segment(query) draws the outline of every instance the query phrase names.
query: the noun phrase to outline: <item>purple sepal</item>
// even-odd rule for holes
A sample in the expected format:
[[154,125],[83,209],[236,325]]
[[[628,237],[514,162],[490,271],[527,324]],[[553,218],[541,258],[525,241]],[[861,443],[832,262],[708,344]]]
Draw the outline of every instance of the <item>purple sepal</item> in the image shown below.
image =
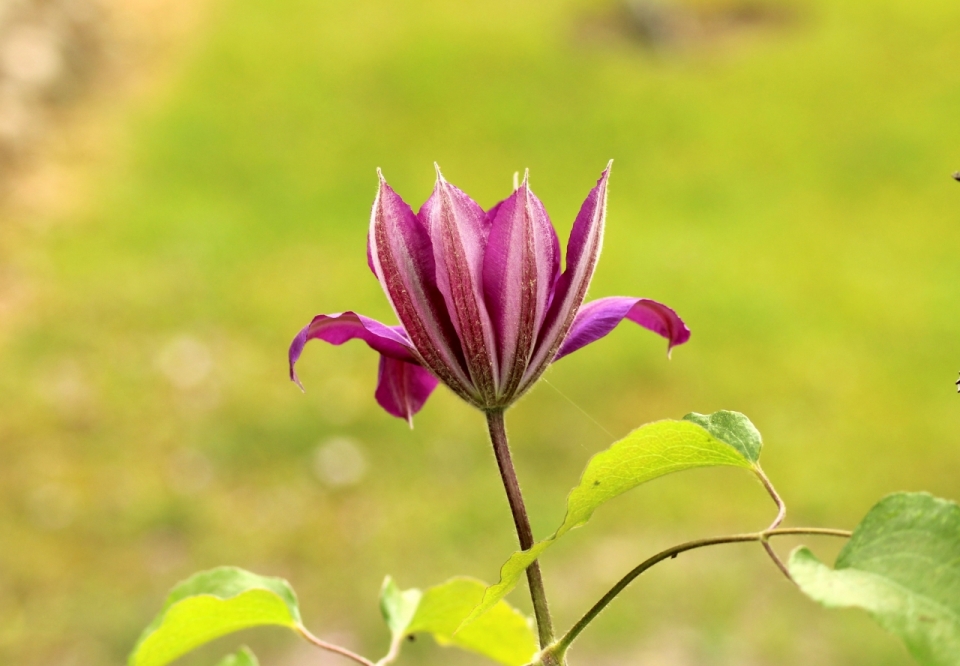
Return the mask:
[[443,179],[438,167],[436,188],[417,214],[392,190],[378,171],[380,184],[371,217],[366,258],[401,323],[394,328],[351,312],[318,316],[296,336],[289,350],[290,378],[300,384],[294,369],[307,341],[316,337],[337,345],[357,337],[382,354],[376,399],[390,414],[410,420],[440,381],[471,405],[483,410],[507,408],[535,383],[550,363],[608,334],[626,318],[668,339],[669,349],[688,340],[691,332],[671,308],[652,300],[622,297],[605,298],[583,305],[602,247],[610,164],[586,198],[573,225],[567,245],[565,270],[560,274],[559,240],[541,203],[530,190],[527,179],[515,186],[513,194],[485,212],[470,197]]
[[557,235],[541,202],[532,192],[526,178],[513,194],[492,209],[493,217],[483,262],[483,285],[486,304],[495,330],[500,374],[498,381],[498,397],[512,394],[518,386],[534,348],[538,332],[545,316],[559,271],[560,253]]
[[459,395],[470,402],[476,393],[468,374],[459,339],[438,287],[434,248],[428,229],[401,198],[389,186],[380,173],[380,185],[372,213],[368,247],[368,258],[401,324],[419,353],[420,361]]
[[521,393],[531,386],[555,357],[573,322],[574,317],[585,297],[601,251],[605,219],[608,182],[612,161],[607,167],[583,203],[572,228],[567,246],[565,269],[557,281],[551,303],[542,327],[535,351],[523,379],[520,389]]
[[417,363],[417,358],[412,351],[412,345],[401,327],[391,327],[351,311],[327,315],[317,315],[294,338],[289,349],[289,365],[290,379],[303,389],[295,371],[295,365],[301,355],[305,345],[310,339],[320,339],[335,345],[340,345],[352,339],[360,339],[367,343],[370,347],[384,355],[402,361]]
[[378,382],[374,397],[383,409],[393,416],[407,420],[412,429],[412,418],[422,407],[439,382],[429,371],[419,365],[395,359],[381,354],[378,375]]
[[581,307],[554,361],[606,336],[624,319],[632,321],[647,329],[660,335],[668,340],[668,355],[671,348],[684,343],[690,338],[690,330],[674,310],[656,301],[648,299],[629,297],[608,297],[589,302]]

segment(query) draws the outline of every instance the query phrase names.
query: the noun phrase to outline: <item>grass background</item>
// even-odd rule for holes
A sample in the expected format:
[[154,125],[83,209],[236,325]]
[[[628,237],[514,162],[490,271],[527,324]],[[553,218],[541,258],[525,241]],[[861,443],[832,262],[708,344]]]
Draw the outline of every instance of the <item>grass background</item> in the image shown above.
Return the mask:
[[[797,0],[756,5],[784,19],[734,22],[652,50],[629,37],[613,2],[578,0],[532,3],[419,0],[224,0],[190,48],[182,70],[154,104],[130,113],[123,158],[95,174],[95,204],[72,216],[4,235],[2,260],[30,284],[30,304],[0,335],[0,662],[23,665],[119,664],[174,582],[201,568],[229,563],[289,578],[299,593],[308,627],[373,655],[386,648],[375,597],[386,572],[405,586],[428,586],[460,573],[491,580],[516,542],[480,416],[440,389],[409,430],[372,401],[377,358],[362,345],[309,345],[301,367],[305,396],[286,380],[285,350],[293,334],[315,313],[352,309],[390,321],[393,317],[363,258],[376,166],[415,208],[428,196],[437,160],[448,178],[488,207],[508,193],[512,172],[526,167],[564,240],[577,209],[608,159],[614,158],[606,247],[590,294],[653,296],[680,311],[694,334],[667,362],[661,340],[629,325],[561,363],[507,417],[536,533],[548,535],[562,518],[563,499],[590,455],[642,422],[725,408],[748,413],[765,436],[764,466],[790,505],[789,523],[850,527],[885,492],[922,489],[960,500],[960,409],[952,384],[960,367],[960,188],[948,178],[960,165],[960,5],[947,0]],[[857,612],[824,612],[795,592],[755,547],[733,546],[678,558],[636,583],[587,633],[570,656],[578,664],[891,666],[911,663],[902,646]],[[559,626],[567,626],[633,563],[680,539],[763,526],[773,513],[759,485],[733,470],[707,470],[658,481],[618,500],[551,552],[543,567]],[[271,631],[245,635],[267,664],[333,664]],[[322,453],[334,438],[348,438],[366,466],[350,485],[332,484]],[[420,641],[409,646],[401,664],[481,664],[481,660]],[[680,9],[706,16],[743,7],[720,0],[691,0]],[[210,664],[237,640],[229,638],[184,664]],[[824,558],[838,545],[810,541]],[[527,609],[522,588],[510,598]]]

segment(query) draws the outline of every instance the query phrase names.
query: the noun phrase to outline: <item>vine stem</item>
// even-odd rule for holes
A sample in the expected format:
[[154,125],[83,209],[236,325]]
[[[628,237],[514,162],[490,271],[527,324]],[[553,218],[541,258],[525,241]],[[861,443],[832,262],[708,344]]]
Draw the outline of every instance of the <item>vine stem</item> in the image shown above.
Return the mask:
[[351,651],[342,647],[325,641],[315,636],[304,627],[300,626],[296,629],[303,638],[315,646],[327,651],[343,656],[356,662],[364,666],[375,666],[374,662]]
[[[506,433],[504,414],[503,410],[486,411],[487,421],[492,444],[522,550],[529,550],[534,544],[534,537],[513,463]],[[554,632],[538,560],[534,561],[526,571],[538,632],[541,650],[554,642]]]
[[848,538],[852,535],[851,531],[823,528],[772,528],[760,532],[723,536],[689,541],[667,549],[647,559],[628,573],[609,591],[555,644],[546,650],[562,664],[565,652],[586,626],[596,618],[616,596],[620,594],[633,580],[652,567],[662,561],[674,557],[684,552],[709,546],[732,543],[751,542],[765,542],[769,537],[788,535],[822,535]]

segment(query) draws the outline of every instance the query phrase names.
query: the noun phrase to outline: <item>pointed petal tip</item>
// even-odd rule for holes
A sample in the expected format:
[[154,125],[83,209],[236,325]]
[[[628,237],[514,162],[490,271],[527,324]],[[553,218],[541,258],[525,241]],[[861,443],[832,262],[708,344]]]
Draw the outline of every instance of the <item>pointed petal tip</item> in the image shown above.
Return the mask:
[[611,158],[601,173],[600,177],[598,180],[598,185],[602,183],[605,184],[609,179],[610,174],[612,169],[613,161]]
[[386,181],[384,176],[380,167],[377,167],[376,170],[379,182],[381,186],[386,184]]
[[445,179],[442,174],[439,164],[435,160],[434,165],[435,169],[438,183],[446,183]]
[[668,338],[667,359],[672,361],[672,353],[674,348],[687,342],[690,337],[690,331],[686,324],[681,321],[682,327],[681,331],[672,337]]
[[690,337],[690,330],[680,317],[669,307],[650,299],[627,297],[606,297],[587,303],[579,310],[567,336],[554,360],[556,360],[606,336],[624,320],[629,320],[667,339],[668,344],[667,357],[671,358],[673,348],[687,342]]
[[400,361],[381,355],[375,399],[382,408],[390,415],[405,420],[413,429],[413,416],[420,410],[439,382],[431,373],[420,366]]

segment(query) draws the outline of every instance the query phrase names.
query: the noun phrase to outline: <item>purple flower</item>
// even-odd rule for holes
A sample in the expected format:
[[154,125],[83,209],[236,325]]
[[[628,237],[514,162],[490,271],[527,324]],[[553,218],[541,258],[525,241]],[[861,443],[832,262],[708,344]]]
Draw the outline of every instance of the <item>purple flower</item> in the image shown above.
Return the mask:
[[419,411],[440,380],[470,404],[482,410],[505,409],[533,385],[551,363],[605,336],[626,318],[668,339],[668,350],[689,340],[690,330],[672,309],[653,300],[631,297],[607,297],[583,304],[602,246],[609,171],[609,164],[581,207],[568,241],[565,271],[561,273],[559,239],[541,202],[530,189],[527,176],[509,197],[486,212],[460,189],[448,183],[438,171],[434,192],[416,215],[380,175],[379,191],[373,206],[368,239],[368,261],[401,324],[391,327],[353,312],[316,316],[294,339],[289,351],[290,378],[300,385],[294,367],[307,341],[316,338],[338,345],[357,337],[381,354],[376,399],[389,414],[410,420]]

